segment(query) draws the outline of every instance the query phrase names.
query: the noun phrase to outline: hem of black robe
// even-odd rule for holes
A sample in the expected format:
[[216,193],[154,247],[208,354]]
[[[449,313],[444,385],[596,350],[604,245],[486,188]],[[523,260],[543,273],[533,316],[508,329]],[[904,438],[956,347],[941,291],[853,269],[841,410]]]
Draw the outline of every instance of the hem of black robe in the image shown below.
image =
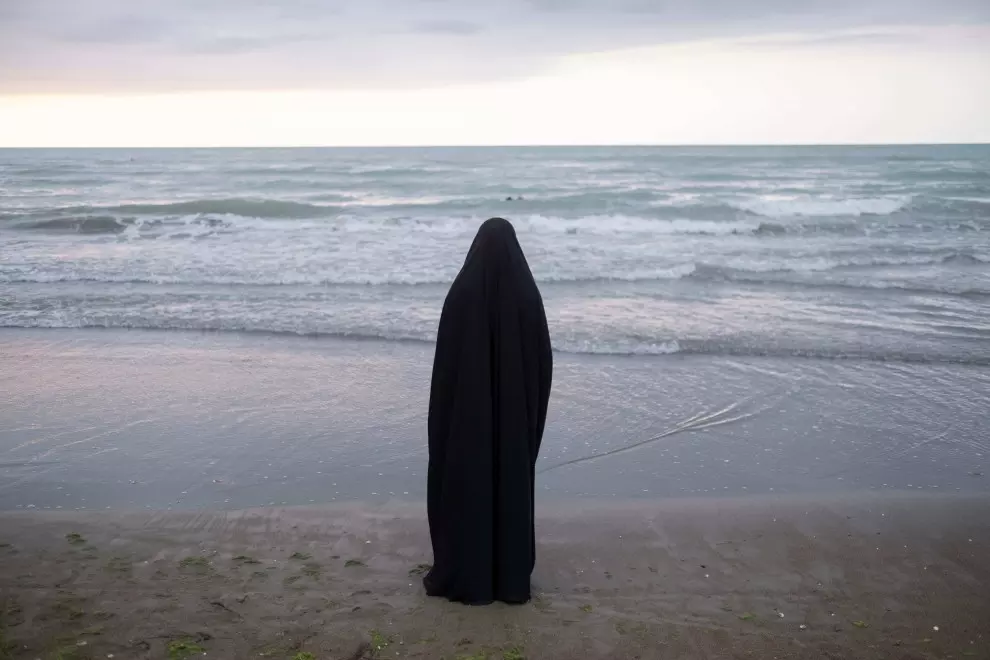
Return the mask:
[[444,589],[431,586],[430,576],[423,577],[423,583],[426,593],[430,597],[439,598],[443,598],[451,602],[462,604],[467,606],[476,607],[491,605],[497,602],[512,606],[518,606],[527,604],[531,599],[531,595],[524,598],[498,598],[475,600],[456,597],[446,593]]

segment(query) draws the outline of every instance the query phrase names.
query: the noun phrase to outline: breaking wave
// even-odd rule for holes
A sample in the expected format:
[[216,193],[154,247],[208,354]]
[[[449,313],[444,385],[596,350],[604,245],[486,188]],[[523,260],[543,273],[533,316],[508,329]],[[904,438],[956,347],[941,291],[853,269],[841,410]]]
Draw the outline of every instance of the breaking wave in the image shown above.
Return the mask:
[[[94,217],[113,217],[118,219],[137,216],[227,215],[254,218],[290,219],[295,218],[302,219],[324,217],[334,214],[338,207],[329,205],[320,205],[298,202],[263,199],[257,200],[237,198],[221,199],[204,199],[164,203],[146,203],[99,206],[76,206],[51,209],[44,211],[43,215],[48,217],[38,223],[54,220],[82,220]],[[35,226],[30,223],[31,216],[43,214],[26,214],[15,218],[15,224],[28,228]]]
[[[850,282],[824,280],[808,281],[809,275],[846,272],[867,275],[872,268],[911,266],[981,267],[990,264],[990,257],[961,252],[941,252],[934,254],[910,254],[894,256],[851,255],[845,258],[823,257],[801,261],[792,259],[784,262],[749,260],[729,265],[691,262],[656,268],[604,270],[583,273],[534,270],[534,275],[539,283],[566,284],[692,280],[760,284],[785,284],[794,286],[887,289],[958,295],[990,295],[990,291],[975,288],[941,287],[926,287],[880,279]],[[48,272],[14,271],[0,272],[0,283],[95,283],[118,284],[254,287],[302,286],[316,287],[339,286],[448,286],[456,274],[456,269],[419,273],[384,269],[378,272],[281,272],[277,277],[267,276],[247,277],[236,274],[227,275],[192,271],[163,274],[95,273],[91,270]]]
[[777,199],[770,197],[734,202],[730,205],[740,210],[762,216],[774,218],[801,217],[850,217],[891,215],[907,208],[912,200],[911,196],[837,199],[819,198],[783,198]]

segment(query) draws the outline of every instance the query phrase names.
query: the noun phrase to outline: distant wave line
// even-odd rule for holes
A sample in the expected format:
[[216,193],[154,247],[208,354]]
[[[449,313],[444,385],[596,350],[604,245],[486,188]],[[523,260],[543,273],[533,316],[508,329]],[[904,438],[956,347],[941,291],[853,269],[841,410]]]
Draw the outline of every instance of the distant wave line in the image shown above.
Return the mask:
[[[897,195],[841,198],[804,196],[777,198],[770,196],[720,198],[718,192],[707,195],[699,194],[689,201],[679,201],[675,191],[640,189],[598,191],[548,192],[520,198],[510,185],[508,195],[517,197],[510,204],[493,193],[491,198],[472,195],[419,201],[415,198],[398,198],[386,204],[376,200],[363,205],[361,197],[329,190],[321,194],[321,198],[339,203],[237,197],[192,199],[179,201],[131,203],[112,205],[76,205],[3,212],[0,217],[29,228],[31,221],[74,220],[81,223],[90,217],[216,215],[242,216],[246,218],[280,220],[329,218],[356,208],[389,211],[474,211],[478,215],[511,215],[515,218],[524,218],[535,210],[552,211],[556,209],[579,210],[583,208],[601,210],[602,206],[633,210],[639,208],[642,220],[663,220],[658,214],[688,219],[713,218],[729,221],[746,217],[778,219],[795,218],[850,218],[888,216],[918,206],[987,206],[981,200],[917,195]],[[608,219],[608,213],[589,216],[598,219]]]

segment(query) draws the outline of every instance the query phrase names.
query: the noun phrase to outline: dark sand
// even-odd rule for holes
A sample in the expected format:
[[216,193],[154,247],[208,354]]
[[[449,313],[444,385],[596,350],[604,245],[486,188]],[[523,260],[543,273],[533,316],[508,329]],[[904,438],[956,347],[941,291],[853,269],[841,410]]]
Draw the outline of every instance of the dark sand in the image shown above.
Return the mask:
[[874,498],[769,498],[677,500],[541,509],[534,602],[522,607],[466,608],[426,598],[417,575],[431,558],[423,511],[416,505],[357,505],[200,513],[124,513],[22,512],[0,514],[1,658],[50,659],[157,658],[182,657],[180,642],[202,649],[210,658],[504,658],[509,659],[618,658],[892,658],[990,658],[990,498],[886,495]]

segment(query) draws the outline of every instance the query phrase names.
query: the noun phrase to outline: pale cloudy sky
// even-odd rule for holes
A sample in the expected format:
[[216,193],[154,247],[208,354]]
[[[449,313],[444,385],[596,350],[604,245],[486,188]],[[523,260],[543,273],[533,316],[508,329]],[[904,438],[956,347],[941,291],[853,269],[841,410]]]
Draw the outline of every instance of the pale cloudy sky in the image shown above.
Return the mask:
[[0,146],[390,145],[429,144],[679,144],[919,142],[990,142],[990,0],[322,0],[0,0]]

